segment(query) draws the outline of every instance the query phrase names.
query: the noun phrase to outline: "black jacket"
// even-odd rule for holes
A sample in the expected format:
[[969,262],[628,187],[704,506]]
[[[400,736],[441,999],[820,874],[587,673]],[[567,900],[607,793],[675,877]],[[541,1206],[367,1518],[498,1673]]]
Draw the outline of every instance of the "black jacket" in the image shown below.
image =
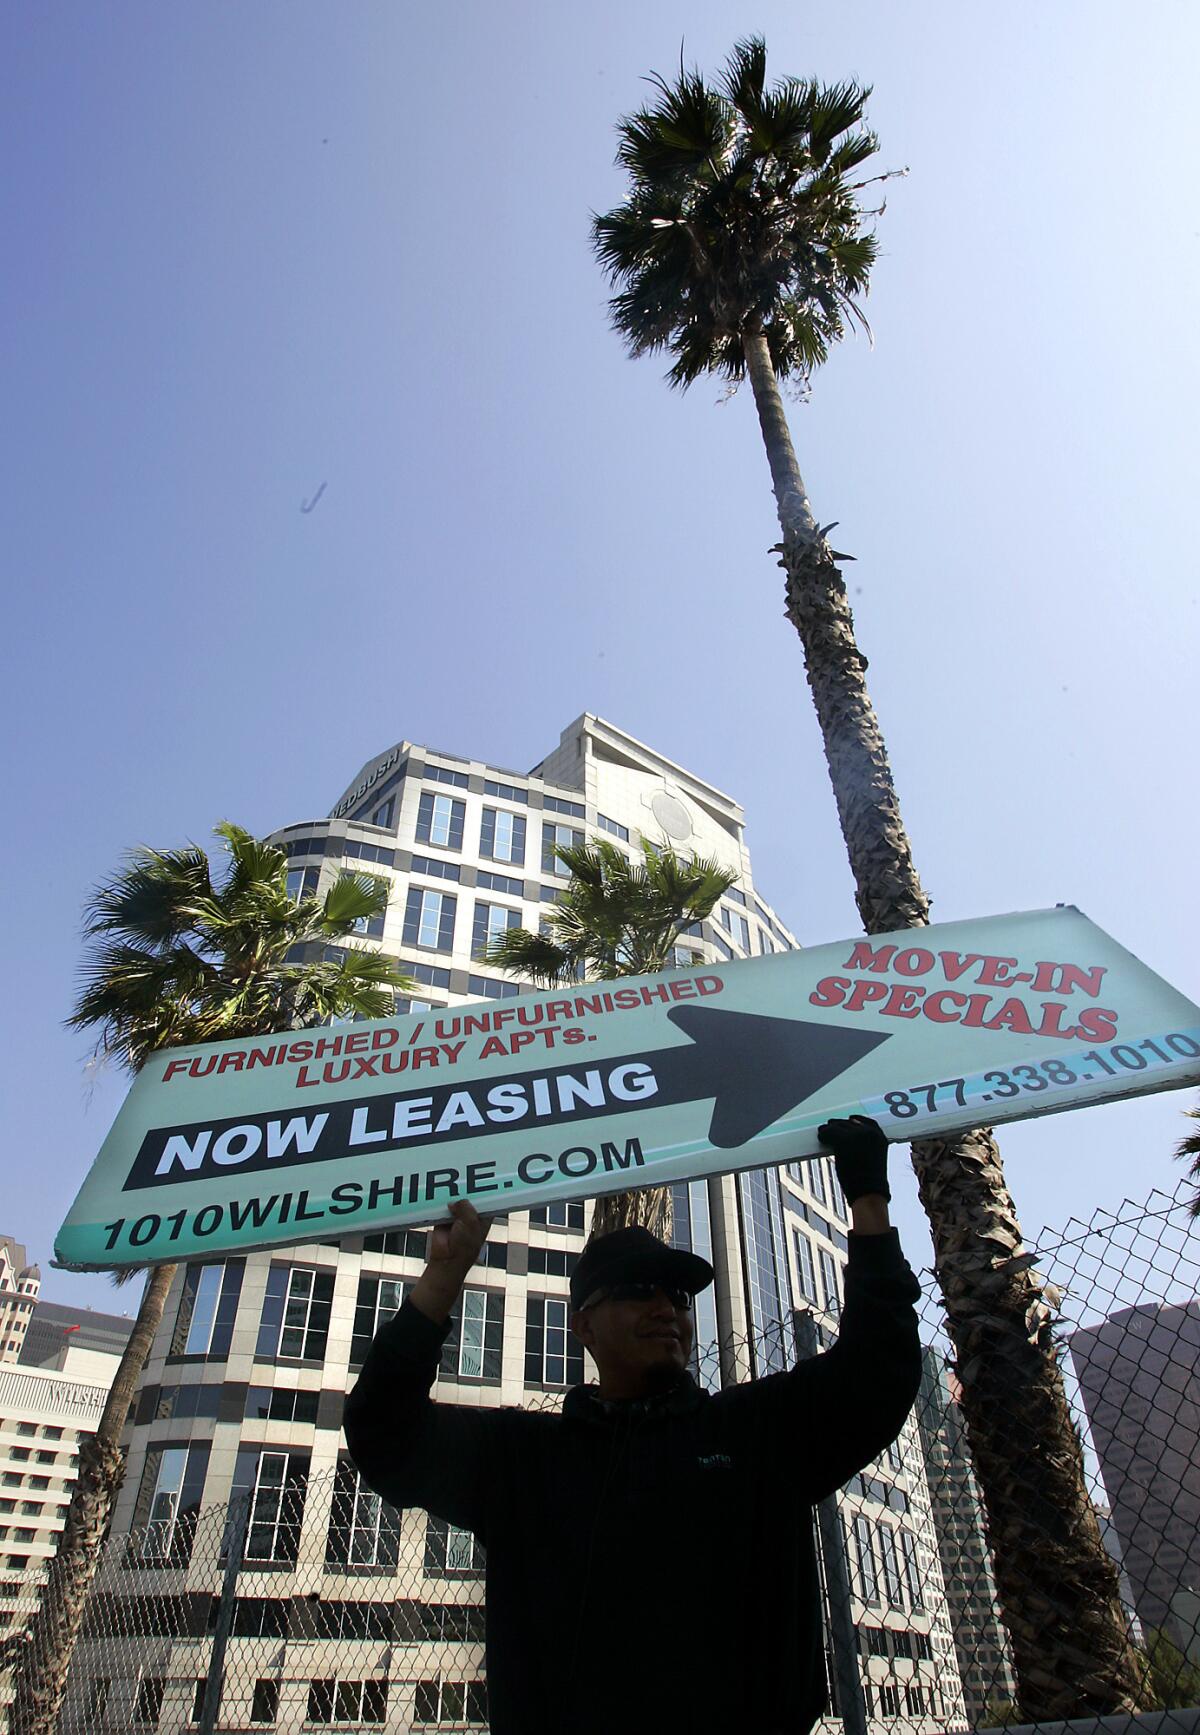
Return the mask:
[[917,1283],[892,1233],[851,1239],[840,1334],[833,1348],[789,1371],[709,1395],[685,1379],[665,1397],[642,1403],[604,1406],[587,1386],[569,1391],[561,1415],[435,1404],[429,1398],[445,1333],[407,1302],[375,1339],[344,1413],[349,1450],[368,1485],[396,1507],[421,1507],[481,1539],[487,1559],[487,1672],[492,1735],[803,1735],[827,1702],[811,1504],[837,1489],[896,1438],[918,1388]]

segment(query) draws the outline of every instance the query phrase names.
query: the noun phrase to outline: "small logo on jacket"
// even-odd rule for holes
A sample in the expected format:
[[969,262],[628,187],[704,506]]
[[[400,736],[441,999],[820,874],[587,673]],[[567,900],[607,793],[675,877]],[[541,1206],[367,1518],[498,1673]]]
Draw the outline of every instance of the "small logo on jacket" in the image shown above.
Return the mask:
[[698,1466],[702,1469],[715,1469],[732,1468],[732,1459],[728,1454],[722,1453],[711,1454],[699,1456],[697,1460]]

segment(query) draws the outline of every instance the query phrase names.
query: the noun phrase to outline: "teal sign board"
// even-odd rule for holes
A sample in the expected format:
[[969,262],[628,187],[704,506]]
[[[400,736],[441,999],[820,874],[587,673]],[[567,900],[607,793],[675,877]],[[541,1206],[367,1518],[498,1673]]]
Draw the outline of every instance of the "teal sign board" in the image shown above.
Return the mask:
[[306,1241],[439,1219],[451,1198],[468,1196],[486,1213],[804,1158],[819,1150],[815,1129],[827,1118],[866,1112],[899,1141],[1200,1082],[1200,1010],[1071,907],[1054,910],[936,926],[731,963],[361,1023],[159,1052],[138,1075],[55,1244],[58,1263],[74,1269],[104,1269]]

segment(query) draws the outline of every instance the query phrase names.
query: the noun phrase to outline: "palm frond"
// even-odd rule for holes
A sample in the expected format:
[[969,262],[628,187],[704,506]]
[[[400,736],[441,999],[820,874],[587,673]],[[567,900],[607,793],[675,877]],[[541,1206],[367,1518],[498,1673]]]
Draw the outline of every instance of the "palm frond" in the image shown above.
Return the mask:
[[481,955],[481,961],[490,966],[526,977],[540,987],[550,989],[569,979],[573,973],[573,964],[568,952],[548,936],[534,933],[523,928],[512,928],[490,942]]
[[[1192,1159],[1188,1172],[1190,1178],[1198,1182],[1197,1191],[1190,1204],[1190,1215],[1194,1218],[1200,1218],[1200,1126],[1197,1130],[1185,1136],[1177,1145],[1175,1154],[1178,1159]],[[1184,1112],[1200,1123],[1200,1108],[1194,1108]]]
[[152,945],[170,945],[179,934],[187,932],[191,922],[190,909],[196,900],[213,896],[206,853],[194,846],[172,851],[158,851],[142,846],[129,852],[123,869],[96,888],[85,907],[83,925],[86,938],[120,931]]
[[633,357],[666,351],[671,385],[684,389],[706,374],[737,382],[745,372],[744,338],[765,331],[777,374],[806,381],[850,327],[867,328],[860,305],[877,251],[857,196],[867,183],[848,179],[879,149],[875,135],[863,125],[867,87],[789,79],[767,86],[765,44],[754,36],[737,43],[716,86],[710,87],[693,71],[654,81],[655,99],[618,124],[619,158],[631,176],[626,200],[592,221],[592,245],[612,287],[609,316]]
[[366,874],[346,872],[336,880],[324,897],[320,929],[331,935],[351,932],[356,923],[382,913],[386,910],[388,899],[388,881]]

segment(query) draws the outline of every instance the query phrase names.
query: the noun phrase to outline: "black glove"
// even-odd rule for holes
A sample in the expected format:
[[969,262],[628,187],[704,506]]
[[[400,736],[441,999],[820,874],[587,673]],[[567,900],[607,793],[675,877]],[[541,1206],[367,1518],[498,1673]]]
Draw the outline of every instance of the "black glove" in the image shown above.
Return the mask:
[[824,1123],[817,1130],[819,1140],[833,1155],[837,1177],[848,1204],[868,1194],[881,1195],[886,1201],[891,1198],[887,1180],[887,1141],[879,1124],[866,1116],[855,1115],[845,1119],[837,1119]]

